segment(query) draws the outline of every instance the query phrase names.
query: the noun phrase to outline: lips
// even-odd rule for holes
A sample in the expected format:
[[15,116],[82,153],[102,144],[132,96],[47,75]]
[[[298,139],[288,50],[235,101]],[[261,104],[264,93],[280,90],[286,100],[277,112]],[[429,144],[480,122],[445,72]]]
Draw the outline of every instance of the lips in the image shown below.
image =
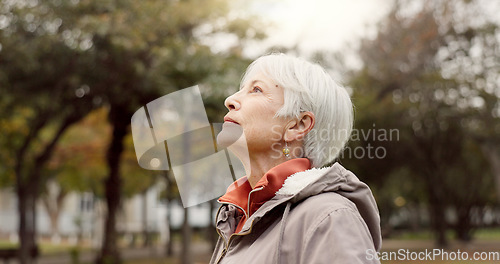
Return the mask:
[[224,117],[224,122],[228,122],[238,124],[239,126],[239,123],[232,119],[228,117]]

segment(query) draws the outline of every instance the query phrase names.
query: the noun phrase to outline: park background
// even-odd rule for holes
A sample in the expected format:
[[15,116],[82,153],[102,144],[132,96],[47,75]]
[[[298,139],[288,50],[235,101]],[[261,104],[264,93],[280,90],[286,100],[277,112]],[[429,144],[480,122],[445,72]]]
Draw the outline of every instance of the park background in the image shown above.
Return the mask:
[[[130,118],[138,108],[163,95],[197,84],[202,84],[202,95],[210,122],[221,122],[226,110],[223,106],[224,98],[238,89],[239,80],[247,65],[258,56],[278,51],[302,57],[319,63],[347,88],[355,105],[355,127],[358,134],[349,144],[339,161],[370,185],[380,209],[384,239],[383,252],[406,248],[415,251],[437,248],[470,251],[498,251],[500,243],[500,5],[498,1],[461,0],[447,1],[338,1],[258,0],[254,1],[204,0],[0,0],[0,249],[15,248],[21,253],[16,263],[35,263],[28,254],[35,245],[40,248],[39,263],[207,263],[216,237],[212,219],[218,206],[215,201],[183,210],[172,173],[148,171],[138,167],[130,131]],[[491,262],[428,261],[432,263],[497,263]]]

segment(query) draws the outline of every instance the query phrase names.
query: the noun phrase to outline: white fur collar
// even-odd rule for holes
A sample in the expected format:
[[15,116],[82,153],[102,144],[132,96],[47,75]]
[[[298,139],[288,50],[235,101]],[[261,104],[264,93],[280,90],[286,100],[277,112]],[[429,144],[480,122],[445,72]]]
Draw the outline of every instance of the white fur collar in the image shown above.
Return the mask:
[[321,178],[330,167],[326,167],[324,168],[312,168],[308,170],[296,173],[288,177],[285,181],[283,185],[276,193],[278,195],[295,195],[307,186]]

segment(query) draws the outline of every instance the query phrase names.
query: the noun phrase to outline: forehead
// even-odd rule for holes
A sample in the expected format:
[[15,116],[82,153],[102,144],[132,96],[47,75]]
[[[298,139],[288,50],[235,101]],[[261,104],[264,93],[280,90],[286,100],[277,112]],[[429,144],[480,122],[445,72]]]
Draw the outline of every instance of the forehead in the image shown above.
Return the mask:
[[260,71],[256,71],[254,72],[249,72],[242,81],[240,89],[241,89],[249,85],[256,83],[262,83],[270,87],[276,87],[278,86],[277,82],[272,79],[262,72]]

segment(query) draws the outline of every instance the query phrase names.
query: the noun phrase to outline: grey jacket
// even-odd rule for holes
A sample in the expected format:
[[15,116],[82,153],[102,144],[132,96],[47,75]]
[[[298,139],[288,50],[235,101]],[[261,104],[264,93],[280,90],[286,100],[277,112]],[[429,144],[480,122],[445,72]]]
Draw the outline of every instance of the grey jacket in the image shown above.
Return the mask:
[[360,181],[354,174],[337,163],[330,167],[319,169],[314,168],[290,175],[273,198],[266,202],[247,220],[239,233],[233,234],[239,220],[239,213],[235,205],[227,203],[220,206],[216,219],[216,226],[219,238],[210,263],[238,264],[255,263],[334,263],[343,264],[366,263],[381,263],[368,255],[367,251],[372,252],[381,248],[380,219],[376,203],[368,186]]

